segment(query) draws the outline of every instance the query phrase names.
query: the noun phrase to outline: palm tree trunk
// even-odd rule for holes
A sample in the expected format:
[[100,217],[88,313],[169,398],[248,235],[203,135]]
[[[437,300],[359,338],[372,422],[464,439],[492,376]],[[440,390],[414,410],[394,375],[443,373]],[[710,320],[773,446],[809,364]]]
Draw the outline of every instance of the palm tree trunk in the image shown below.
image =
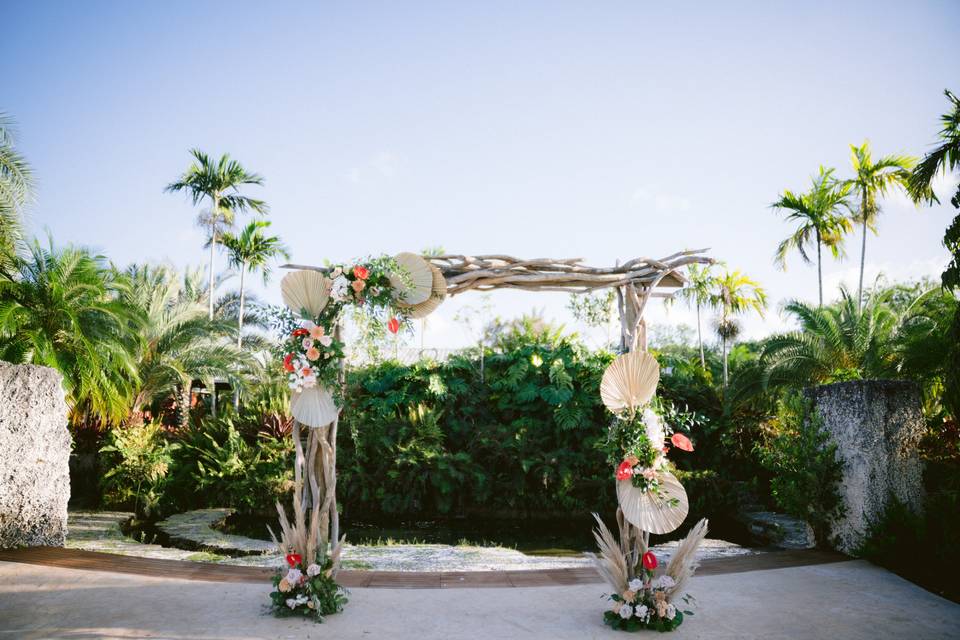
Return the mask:
[[701,313],[700,304],[698,300],[696,306],[697,316],[697,320],[698,340],[701,368],[705,370],[705,360],[703,344],[702,338],[701,317]]
[[237,345],[238,350],[242,348],[242,333],[244,309],[245,293],[244,289],[246,265],[243,263],[240,268],[240,279],[239,302],[238,324]]
[[858,311],[862,310],[862,300],[863,284],[865,264],[865,254],[867,230],[866,216],[864,214],[862,224],[862,241],[860,267],[858,293]]
[[727,344],[727,340],[725,336],[722,336],[723,366],[723,383],[725,388],[728,383],[728,367]]
[[[241,263],[240,270],[240,285],[239,300],[238,325],[237,346],[238,350],[242,349],[242,332],[244,313],[245,289],[245,281],[246,263]],[[240,391],[239,386],[235,386],[234,393],[234,408],[239,412],[240,398]]]
[[823,305],[822,271],[821,246],[820,233],[818,228],[816,235],[817,245],[817,257],[818,279],[819,307]]
[[209,287],[208,291],[209,305],[209,320],[213,321],[214,311],[214,266],[216,239],[216,229],[217,217],[219,210],[219,196],[213,196],[213,208],[211,212],[211,231],[210,246],[209,269]]

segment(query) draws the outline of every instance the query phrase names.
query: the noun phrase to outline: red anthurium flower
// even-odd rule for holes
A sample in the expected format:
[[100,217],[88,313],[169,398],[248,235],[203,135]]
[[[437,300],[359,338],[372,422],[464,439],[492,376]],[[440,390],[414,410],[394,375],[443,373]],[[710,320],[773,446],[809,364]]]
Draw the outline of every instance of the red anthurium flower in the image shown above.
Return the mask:
[[289,353],[284,357],[283,362],[283,366],[285,370],[289,373],[294,373],[295,369],[292,364],[292,360],[294,356],[294,353]]
[[631,478],[633,474],[632,470],[632,466],[630,462],[626,460],[621,462],[617,469],[616,474],[616,480],[627,480]]
[[688,437],[681,433],[674,433],[671,437],[671,441],[674,446],[684,451],[691,452],[694,450],[692,442]]
[[642,555],[642,563],[644,567],[648,570],[652,571],[658,566],[658,562],[656,557],[653,553],[648,551]]
[[387,327],[390,332],[394,334],[398,333],[400,326],[399,320],[395,317],[393,317],[387,322]]
[[309,335],[309,331],[307,329],[303,328],[298,328],[293,331],[292,334],[293,337],[300,337]]
[[366,280],[369,275],[369,270],[365,267],[359,265],[354,267],[353,272],[354,277],[361,280]]
[[286,555],[286,560],[290,567],[294,567],[299,564],[302,560],[302,556],[299,554],[291,554]]

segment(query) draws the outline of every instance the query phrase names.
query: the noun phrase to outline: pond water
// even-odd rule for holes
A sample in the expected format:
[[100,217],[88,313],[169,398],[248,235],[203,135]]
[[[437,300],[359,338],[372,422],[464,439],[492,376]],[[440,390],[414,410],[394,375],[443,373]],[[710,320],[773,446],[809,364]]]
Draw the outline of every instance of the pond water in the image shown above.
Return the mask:
[[[517,520],[466,518],[405,518],[366,520],[342,518],[340,525],[349,542],[356,545],[431,544],[509,547],[530,555],[579,555],[584,551],[593,551],[597,547],[592,535],[595,523],[592,517],[577,516],[560,519]],[[268,525],[277,532],[277,518],[234,514],[225,522],[224,531],[269,541]],[[709,536],[745,546],[751,546],[748,532],[744,526],[734,521],[727,522],[711,518]],[[664,536],[651,536],[652,545],[684,536],[688,527],[682,527],[674,533]]]

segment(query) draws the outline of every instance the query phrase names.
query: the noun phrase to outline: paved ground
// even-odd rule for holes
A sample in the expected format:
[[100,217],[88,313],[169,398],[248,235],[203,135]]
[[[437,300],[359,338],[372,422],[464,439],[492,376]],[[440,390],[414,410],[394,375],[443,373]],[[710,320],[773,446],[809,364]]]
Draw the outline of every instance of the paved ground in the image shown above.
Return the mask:
[[[547,638],[551,640],[630,637],[604,628],[601,623],[603,585],[588,585],[502,589],[353,589],[347,610],[322,625],[266,616],[263,608],[269,585],[193,581],[0,562],[0,638],[157,638],[210,640],[268,638],[335,638],[339,640],[382,638],[419,640],[469,638]],[[898,639],[955,638],[960,625],[960,605],[946,601],[862,560],[830,564],[697,577],[689,590],[700,601],[696,612],[673,637],[681,638],[791,638]]]

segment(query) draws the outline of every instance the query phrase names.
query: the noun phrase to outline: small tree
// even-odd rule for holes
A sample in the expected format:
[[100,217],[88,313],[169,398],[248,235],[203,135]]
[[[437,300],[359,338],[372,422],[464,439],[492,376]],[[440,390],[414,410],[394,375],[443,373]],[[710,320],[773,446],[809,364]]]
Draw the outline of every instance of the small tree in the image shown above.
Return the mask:
[[715,284],[715,278],[712,273],[713,264],[702,266],[693,264],[688,267],[688,284],[676,293],[676,297],[695,307],[697,316],[697,334],[701,368],[706,369],[702,333],[701,309],[712,309],[714,304],[711,292]]
[[727,270],[713,280],[710,297],[711,306],[720,310],[720,314],[715,323],[715,330],[722,343],[723,369],[723,378],[724,388],[728,383],[728,345],[740,334],[740,327],[736,317],[753,310],[762,316],[766,305],[766,292],[758,283],[738,270],[731,271]]
[[192,149],[190,153],[195,161],[179,179],[165,187],[167,192],[188,192],[195,206],[205,199],[210,201],[210,211],[199,221],[209,229],[209,320],[214,318],[214,265],[215,249],[223,229],[232,225],[236,213],[251,211],[262,214],[267,212],[268,208],[265,202],[242,195],[239,190],[242,185],[263,185],[263,178],[256,174],[248,172],[236,161],[225,154],[216,162],[198,149]]
[[226,232],[221,241],[228,252],[230,265],[240,270],[239,305],[237,335],[237,348],[241,348],[242,333],[244,317],[245,287],[245,276],[248,271],[255,273],[258,269],[261,273],[264,285],[268,282],[271,274],[270,261],[281,257],[289,260],[289,251],[278,236],[265,236],[264,232],[271,224],[267,221],[251,221],[237,236]]
[[786,255],[793,249],[797,250],[804,262],[808,264],[812,262],[807,252],[811,244],[815,248],[818,280],[819,304],[823,305],[822,248],[827,247],[836,260],[843,255],[843,237],[853,228],[850,220],[845,214],[849,212],[849,197],[851,186],[837,181],[833,176],[833,169],[826,169],[821,166],[818,175],[812,178],[810,191],[802,194],[784,191],[780,198],[771,205],[774,209],[788,212],[786,220],[795,222],[799,225],[793,233],[779,244],[775,254],[775,262],[781,269],[786,270]]

